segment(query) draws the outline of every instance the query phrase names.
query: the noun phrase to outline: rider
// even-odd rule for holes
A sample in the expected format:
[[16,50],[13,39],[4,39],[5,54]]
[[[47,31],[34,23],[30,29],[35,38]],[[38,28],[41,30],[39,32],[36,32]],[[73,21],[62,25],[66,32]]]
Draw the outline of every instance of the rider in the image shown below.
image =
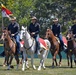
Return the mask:
[[75,39],[76,37],[76,18],[74,21],[74,24],[71,28],[71,30],[74,36]]
[[39,36],[40,29],[40,25],[37,21],[37,19],[34,15],[31,19],[32,20],[29,26],[29,30],[30,34],[36,41],[36,50],[38,53],[39,56],[40,54],[40,49]]
[[9,19],[11,22],[8,26],[8,31],[10,31],[11,35],[11,37],[15,39],[16,40],[17,48],[17,53],[21,52],[20,51],[20,39],[19,32],[20,28],[18,23],[16,21],[16,17],[12,17],[14,16],[10,17]]
[[61,45],[63,50],[65,50],[65,48],[62,38],[61,31],[61,27],[59,23],[58,22],[58,18],[55,18],[53,21],[54,24],[52,26],[52,30],[55,36],[59,38]]

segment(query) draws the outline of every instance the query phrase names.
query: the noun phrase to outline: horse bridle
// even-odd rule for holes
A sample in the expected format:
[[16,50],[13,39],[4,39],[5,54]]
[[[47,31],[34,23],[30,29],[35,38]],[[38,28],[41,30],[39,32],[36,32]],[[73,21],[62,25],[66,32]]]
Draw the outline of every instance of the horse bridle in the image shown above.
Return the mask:
[[[34,39],[33,38],[33,43],[32,44],[29,48],[25,47],[25,44],[24,47],[27,51],[28,50],[32,48],[30,47],[32,47],[34,43]],[[28,38],[28,40],[29,40],[29,39]]]

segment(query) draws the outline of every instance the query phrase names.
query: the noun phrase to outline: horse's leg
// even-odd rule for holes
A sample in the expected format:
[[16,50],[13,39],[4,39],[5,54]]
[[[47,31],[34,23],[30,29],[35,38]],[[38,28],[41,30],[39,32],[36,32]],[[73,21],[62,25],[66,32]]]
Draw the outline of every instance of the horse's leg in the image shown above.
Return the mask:
[[41,66],[42,67],[45,69],[44,61],[46,57],[47,51],[48,50],[43,50],[45,51],[41,53],[40,66],[39,64],[38,70],[41,70]]
[[21,51],[21,56],[20,65],[22,65],[23,57],[23,51]]
[[33,62],[34,57],[34,53],[32,53],[31,56],[31,64],[34,70],[35,68],[36,70],[36,66],[34,64],[34,60]]
[[27,55],[25,49],[23,52],[23,58],[22,67],[22,71],[26,70],[25,69],[25,65],[26,63],[26,67],[29,68],[28,63],[28,61],[26,59]]
[[17,64],[17,68],[16,68],[18,71],[19,63],[19,57],[17,53],[15,55],[15,59]]
[[58,66],[57,60],[55,59],[56,66]]
[[22,71],[26,70],[25,69],[25,60],[26,56],[25,55],[25,51],[23,51],[23,58],[22,67]]
[[10,70],[9,58],[11,56],[7,55],[6,57],[7,61],[7,66],[8,66],[7,70]]
[[70,56],[71,68],[73,67],[72,64],[72,55],[70,55]]
[[58,51],[56,50],[53,56],[53,58],[52,69],[54,66],[54,62],[58,53]]
[[69,66],[69,55],[67,51],[67,60],[68,64],[67,62],[68,66]]
[[61,66],[62,56],[60,51],[58,54],[60,59],[59,62],[59,66]]
[[51,52],[52,56],[52,68],[54,68],[54,61],[53,56],[54,58],[54,54],[55,53]]
[[[9,61],[9,65],[11,65],[13,58],[13,54],[11,57],[10,55]],[[11,68],[13,67],[11,66],[10,66]]]
[[40,62],[40,64],[38,68],[38,70],[41,70],[43,59],[41,57]]
[[76,66],[76,52],[74,55],[74,62]]
[[4,68],[7,64],[7,60],[5,55],[4,64],[3,62],[3,66]]
[[46,58],[47,58],[48,52],[50,51],[44,50],[43,57],[43,61],[42,66],[44,70],[46,68],[44,63]]

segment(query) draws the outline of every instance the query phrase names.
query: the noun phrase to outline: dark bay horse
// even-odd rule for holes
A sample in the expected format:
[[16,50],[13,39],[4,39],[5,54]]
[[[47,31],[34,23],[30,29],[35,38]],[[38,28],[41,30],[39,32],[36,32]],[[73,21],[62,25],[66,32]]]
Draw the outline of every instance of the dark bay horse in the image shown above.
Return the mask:
[[[67,54],[68,66],[70,65],[71,69],[73,67],[72,62],[72,58],[73,60],[72,56],[74,55],[74,61],[76,66],[76,42],[74,37],[71,31],[68,31],[67,36],[67,41],[68,39],[67,46]],[[69,64],[69,60],[70,58],[70,62]]]
[[10,66],[14,56],[15,56],[15,57],[17,64],[17,70],[18,68],[19,62],[19,58],[18,54],[16,50],[16,44],[11,38],[9,34],[9,31],[6,29],[4,30],[3,31],[2,39],[4,40],[4,45],[5,57],[5,61],[7,61],[7,64],[8,68],[6,69],[10,69]]
[[56,64],[56,67],[58,65],[56,60],[56,56],[59,55],[60,60],[59,61],[59,66],[61,66],[62,55],[61,54],[60,48],[60,44],[54,35],[51,29],[49,27],[46,32],[46,38],[48,38],[49,42],[50,40],[51,46],[50,50],[53,57],[52,67],[54,67],[54,60]]

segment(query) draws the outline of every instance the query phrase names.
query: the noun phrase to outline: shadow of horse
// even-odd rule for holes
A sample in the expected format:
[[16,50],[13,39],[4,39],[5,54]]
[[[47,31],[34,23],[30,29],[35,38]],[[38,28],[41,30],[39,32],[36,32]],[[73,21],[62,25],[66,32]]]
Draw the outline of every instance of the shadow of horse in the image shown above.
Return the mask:
[[[76,66],[76,44],[75,39],[71,31],[68,31],[67,36],[67,41],[68,39],[67,44],[67,54],[68,66],[70,66],[72,68],[73,67],[72,62],[72,58],[73,60],[72,56],[74,55],[74,61]],[[70,62],[69,64],[69,60],[70,58]]]
[[52,62],[52,67],[54,67],[54,60],[56,64],[56,66],[58,66],[57,59],[56,61],[56,57],[58,54],[60,59],[59,62],[59,66],[61,66],[61,62],[62,58],[61,52],[62,50],[61,49],[61,45],[60,44],[54,35],[51,29],[49,27],[46,32],[46,34],[45,38],[48,38],[49,42],[50,40],[51,46],[50,50],[53,57]]
[[7,69],[9,70],[11,66],[10,66],[12,62],[14,55],[17,63],[17,70],[18,68],[19,62],[19,58],[18,54],[16,50],[16,43],[12,40],[10,36],[10,32],[6,29],[3,30],[2,38],[0,38],[4,40],[4,46],[5,56],[5,60],[7,63],[8,68]]

